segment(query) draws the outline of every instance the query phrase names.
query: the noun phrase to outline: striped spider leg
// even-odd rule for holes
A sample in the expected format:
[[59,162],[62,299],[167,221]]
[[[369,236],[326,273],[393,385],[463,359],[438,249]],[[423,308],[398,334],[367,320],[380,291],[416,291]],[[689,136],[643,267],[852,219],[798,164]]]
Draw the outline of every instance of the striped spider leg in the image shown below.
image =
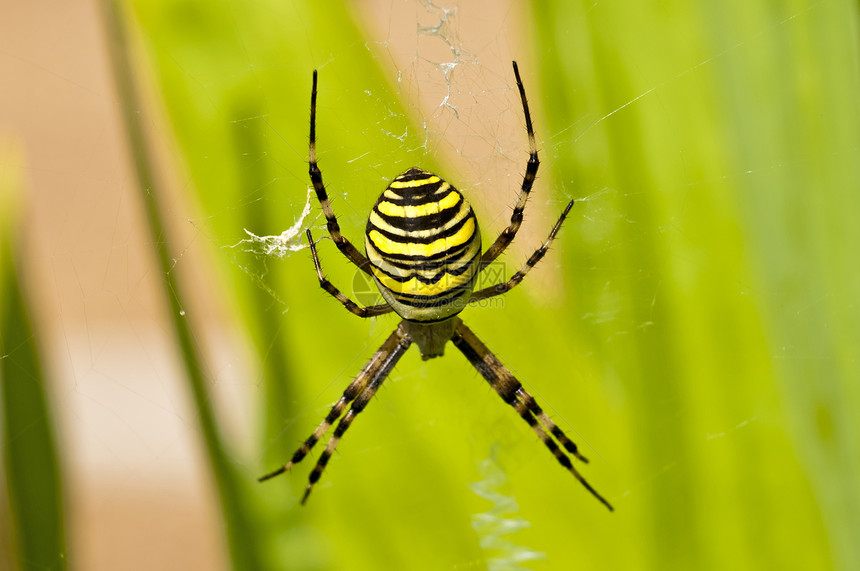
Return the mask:
[[343,255],[357,267],[366,273],[370,274],[367,258],[357,250],[353,244],[345,237],[341,233],[339,224],[330,203],[320,170],[317,163],[316,152],[316,114],[317,92],[317,70],[314,70],[312,82],[311,111],[309,142],[309,175],[317,197],[320,203],[327,222],[327,228],[332,239]]
[[336,288],[324,275],[310,229],[307,234],[319,286],[352,313],[364,318],[395,311],[403,320],[354,379],[324,419],[284,466],[260,478],[260,482],[286,472],[303,459],[337,421],[337,426],[311,473],[301,502],[305,502],[347,429],[363,410],[413,341],[425,360],[443,355],[445,345],[451,341],[506,403],[518,413],[559,462],[601,503],[613,511],[612,505],[587,482],[574,465],[569,455],[586,464],[587,459],[503,364],[457,316],[469,303],[506,293],[521,283],[526,274],[543,258],[574,203],[569,202],[544,243],[508,281],[473,292],[476,277],[507,248],[520,228],[526,203],[538,170],[539,162],[531,116],[516,61],[512,64],[524,112],[529,145],[529,159],[518,198],[509,224],[487,250],[482,252],[480,231],[473,210],[461,192],[435,174],[413,167],[394,178],[378,199],[369,216],[365,233],[366,258],[342,235],[316,163],[315,136],[317,74],[314,70],[311,104],[310,177],[327,221],[328,232],[339,249],[354,265],[372,276],[386,303],[362,308]]
[[515,237],[522,223],[525,206],[537,174],[540,164],[533,125],[523,84],[521,79],[516,61],[513,61],[513,69],[524,112],[529,148],[529,158],[517,202],[512,213],[509,226],[505,228],[490,247],[484,253],[481,260],[481,269],[485,268],[503,252]]
[[[293,455],[285,465],[259,478],[258,481],[262,482],[285,472],[304,458],[328,430],[335,421],[340,420],[324,451],[311,473],[301,503],[304,504],[308,498],[314,485],[319,479],[340,440],[357,415],[362,412],[397,362],[413,342],[399,326],[388,338],[347,388],[340,399],[333,405],[329,413]],[[351,402],[349,411],[343,414]]]
[[588,483],[550,435],[554,436],[569,453],[584,463],[589,461],[579,453],[577,447],[539,406],[534,398],[528,393],[517,379],[461,320],[457,319],[459,323],[452,338],[453,344],[457,347],[504,401],[515,409],[522,419],[527,422],[560,464],[572,474],[591,494],[611,511],[615,511],[612,505]]

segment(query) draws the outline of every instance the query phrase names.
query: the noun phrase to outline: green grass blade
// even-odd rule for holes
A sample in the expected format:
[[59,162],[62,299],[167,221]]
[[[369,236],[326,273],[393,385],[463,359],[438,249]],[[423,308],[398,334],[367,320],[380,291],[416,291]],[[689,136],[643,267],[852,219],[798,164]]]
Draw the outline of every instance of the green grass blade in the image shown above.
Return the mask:
[[158,184],[146,144],[146,140],[138,112],[139,100],[134,82],[125,29],[125,17],[120,2],[106,0],[102,3],[106,27],[111,43],[112,67],[122,105],[123,119],[131,150],[150,234],[155,247],[159,267],[164,276],[164,293],[178,348],[184,364],[186,376],[196,409],[202,437],[218,492],[224,518],[224,527],[234,568],[244,570],[263,569],[252,506],[246,499],[246,487],[238,478],[217,423],[199,351],[184,313],[182,298],[183,287],[176,278],[178,273],[173,266],[174,253],[167,229],[162,217],[159,200],[163,193]]
[[612,551],[609,541],[597,541],[614,567],[691,568],[857,568],[860,555],[854,535],[860,516],[858,424],[860,397],[856,349],[860,344],[860,317],[855,299],[860,288],[860,267],[856,261],[860,133],[858,115],[857,5],[849,2],[799,2],[771,5],[736,2],[653,5],[533,2],[537,58],[541,62],[549,133],[543,141],[558,184],[577,188],[583,219],[570,225],[566,246],[577,271],[568,275],[577,307],[570,321],[599,361],[605,385],[621,396],[615,414],[627,428],[628,450],[614,449],[629,472],[620,485],[627,498],[619,506],[621,535],[634,538],[624,551]]
[[0,158],[0,416],[4,420],[2,437],[5,473],[15,552],[20,569],[65,569],[67,565],[62,474],[57,449],[49,392],[41,361],[40,339],[33,327],[18,254],[17,229],[18,204],[22,190],[16,161],[7,155]]
[[[798,3],[768,34],[768,49],[743,70],[721,66],[727,115],[739,134],[733,158],[738,169],[752,169],[759,165],[779,165],[747,176],[736,188],[745,233],[751,246],[764,295],[762,300],[792,438],[810,479],[831,541],[834,561],[840,569],[860,569],[860,550],[855,531],[860,528],[860,375],[857,353],[860,342],[860,310],[856,301],[860,290],[860,265],[857,261],[860,227],[856,221],[860,206],[860,111],[858,9],[857,2]],[[764,111],[751,106],[741,94],[753,92],[771,102]],[[731,16],[723,10],[711,10],[708,15],[724,25]],[[771,14],[754,11],[762,19]]]

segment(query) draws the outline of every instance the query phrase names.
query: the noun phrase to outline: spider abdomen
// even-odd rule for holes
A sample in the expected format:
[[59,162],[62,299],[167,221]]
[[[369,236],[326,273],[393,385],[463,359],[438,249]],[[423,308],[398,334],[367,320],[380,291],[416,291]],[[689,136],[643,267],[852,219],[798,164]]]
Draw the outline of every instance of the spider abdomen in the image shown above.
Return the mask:
[[381,195],[370,214],[365,235],[366,251],[374,278],[384,298],[402,318],[413,321],[429,322],[444,320],[461,311],[467,302],[480,266],[481,240],[477,220],[467,200],[459,191],[436,175],[413,167],[395,178]]

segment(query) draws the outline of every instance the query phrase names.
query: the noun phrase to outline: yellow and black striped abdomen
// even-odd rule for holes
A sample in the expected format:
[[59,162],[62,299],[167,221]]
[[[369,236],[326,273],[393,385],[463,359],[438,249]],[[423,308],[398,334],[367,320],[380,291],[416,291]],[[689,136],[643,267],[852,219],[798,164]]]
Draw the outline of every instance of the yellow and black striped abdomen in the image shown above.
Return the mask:
[[481,239],[476,218],[469,204],[460,192],[436,175],[413,167],[395,178],[377,201],[368,220],[365,237],[366,251],[375,280],[384,298],[401,317],[408,320],[426,322],[441,321],[461,311],[469,297],[479,268],[481,255]]

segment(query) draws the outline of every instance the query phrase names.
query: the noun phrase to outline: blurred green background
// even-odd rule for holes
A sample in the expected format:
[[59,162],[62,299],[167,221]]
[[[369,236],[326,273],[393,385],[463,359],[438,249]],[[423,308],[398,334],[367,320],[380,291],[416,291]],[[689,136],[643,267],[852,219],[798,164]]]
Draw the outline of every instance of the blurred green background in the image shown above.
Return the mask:
[[[860,268],[853,253],[860,242],[860,154],[857,5],[848,1],[655,3],[566,2],[429,4],[414,2],[325,3],[152,1],[102,7],[128,140],[172,324],[167,329],[185,369],[195,414],[186,421],[198,438],[219,509],[213,513],[224,547],[215,557],[237,569],[860,569],[860,366]],[[461,316],[592,458],[582,472],[617,508],[611,515],[562,470],[530,431],[451,347],[444,358],[424,363],[412,349],[350,430],[305,507],[297,504],[320,448],[289,474],[260,485],[254,479],[286,461],[397,322],[396,317],[356,319],[319,289],[307,249],[268,257],[245,234],[278,235],[299,220],[307,198],[307,139],[311,70],[319,68],[318,149],[321,168],[345,234],[359,244],[368,211],[389,179],[413,165],[434,170],[464,190],[478,212],[487,245],[506,224],[525,166],[527,144],[509,60],[518,59],[536,123],[542,166],[517,246],[507,253],[505,272],[512,275],[539,244],[570,197],[578,200],[558,240],[539,268],[496,308],[470,308]],[[244,385],[256,425],[252,441],[236,437],[221,412],[203,333],[207,316],[192,309],[200,296],[229,314],[239,337],[250,340],[251,375]],[[354,271],[327,239],[318,248],[331,281],[352,296]],[[177,228],[188,220],[208,252],[194,281]],[[11,502],[19,556],[39,528],[20,523],[41,506]],[[17,499],[14,446],[22,437],[6,422],[6,488]],[[40,519],[59,538],[43,546],[48,558],[63,547],[62,513]],[[324,237],[324,222],[314,202],[302,225]],[[2,393],[7,411],[46,396]],[[163,115],[170,138],[152,136]],[[13,266],[4,263],[5,284],[17,277]],[[20,354],[3,345],[4,358]]]

